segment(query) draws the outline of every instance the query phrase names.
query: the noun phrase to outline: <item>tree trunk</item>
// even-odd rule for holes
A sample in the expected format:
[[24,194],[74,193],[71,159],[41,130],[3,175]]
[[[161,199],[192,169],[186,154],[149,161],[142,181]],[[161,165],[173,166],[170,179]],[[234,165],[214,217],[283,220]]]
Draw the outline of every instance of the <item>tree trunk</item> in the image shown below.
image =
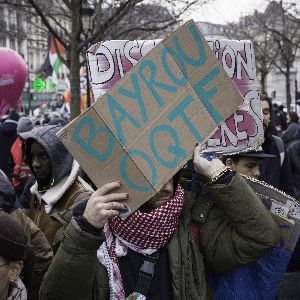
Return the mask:
[[71,0],[71,27],[70,50],[70,75],[71,97],[71,102],[70,106],[71,110],[71,120],[80,114],[81,95],[80,90],[80,52],[78,46],[80,42],[81,24],[81,10],[82,0]]
[[71,101],[70,105],[71,113],[71,120],[73,119],[80,114],[81,93],[80,92],[80,71],[79,52],[74,49],[71,48],[70,53],[70,77],[71,97]]
[[288,64],[286,67],[286,75],[285,73],[286,81],[286,94],[287,108],[288,113],[290,110],[291,103],[291,99],[290,82],[290,67]]
[[263,72],[261,72],[260,85],[261,83],[261,94],[267,93],[266,92],[266,76],[267,74]]

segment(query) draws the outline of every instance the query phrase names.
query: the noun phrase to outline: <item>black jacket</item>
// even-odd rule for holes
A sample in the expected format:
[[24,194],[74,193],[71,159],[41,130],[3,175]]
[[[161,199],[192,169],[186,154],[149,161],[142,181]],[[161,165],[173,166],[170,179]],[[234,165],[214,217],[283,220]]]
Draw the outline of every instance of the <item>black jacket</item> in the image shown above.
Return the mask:
[[17,137],[17,122],[12,120],[6,120],[0,127],[0,169],[9,177],[13,170],[13,161],[10,153],[12,145],[16,139]]
[[2,210],[6,212],[7,213],[9,213],[14,209],[16,196],[15,193],[14,189],[12,185],[6,176],[4,176],[0,171],[0,210]]
[[293,123],[295,122],[291,123],[285,132],[283,133],[282,138],[282,139],[287,147],[292,143],[299,140],[300,138],[300,127],[299,123]]
[[264,152],[268,154],[274,155],[277,157],[264,159],[261,164],[260,169],[261,174],[260,179],[273,186],[283,191],[292,196],[295,196],[294,185],[293,186],[291,163],[288,157],[285,152],[285,156],[282,166],[281,163],[280,154],[275,141],[274,137],[270,134],[265,136],[265,141],[262,146]]
[[292,179],[294,184],[295,191],[295,195],[294,195],[297,200],[300,200],[300,139],[299,141],[293,142],[287,150],[287,156],[291,164],[292,175]]

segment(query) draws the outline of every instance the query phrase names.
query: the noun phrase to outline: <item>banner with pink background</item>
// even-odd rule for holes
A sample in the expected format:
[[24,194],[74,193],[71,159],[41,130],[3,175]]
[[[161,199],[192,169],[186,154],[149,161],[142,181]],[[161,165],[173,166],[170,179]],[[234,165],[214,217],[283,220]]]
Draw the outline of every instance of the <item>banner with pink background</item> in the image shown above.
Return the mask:
[[[208,150],[220,153],[229,153],[240,152],[250,148],[256,148],[263,142],[263,128],[259,89],[258,81],[256,76],[255,59],[253,48],[251,41],[221,40],[206,38],[208,44],[224,68],[227,74],[236,85],[244,98],[244,102],[235,113],[216,129],[215,133],[208,141]],[[133,41],[123,40],[113,40],[95,44],[89,49],[87,53],[89,72],[94,100],[103,95],[161,40],[137,40]]]

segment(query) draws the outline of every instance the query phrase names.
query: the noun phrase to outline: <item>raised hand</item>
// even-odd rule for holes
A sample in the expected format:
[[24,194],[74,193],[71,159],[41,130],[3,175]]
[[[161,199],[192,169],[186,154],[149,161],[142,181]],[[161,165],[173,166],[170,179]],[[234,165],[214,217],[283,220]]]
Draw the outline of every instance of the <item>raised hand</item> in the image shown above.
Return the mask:
[[94,226],[98,228],[102,228],[109,218],[115,216],[119,215],[120,211],[128,208],[123,204],[118,201],[126,201],[130,196],[126,193],[112,193],[112,191],[116,190],[122,186],[122,182],[116,181],[118,182],[114,182],[108,183],[96,190],[92,195],[88,201],[83,215],[87,220],[90,223]]
[[209,160],[207,158],[203,157],[202,152],[205,147],[204,147],[199,143],[197,143],[195,148],[194,151],[193,162],[195,171],[199,174],[205,177],[209,180],[211,180],[215,177],[226,168],[222,161],[216,158]]

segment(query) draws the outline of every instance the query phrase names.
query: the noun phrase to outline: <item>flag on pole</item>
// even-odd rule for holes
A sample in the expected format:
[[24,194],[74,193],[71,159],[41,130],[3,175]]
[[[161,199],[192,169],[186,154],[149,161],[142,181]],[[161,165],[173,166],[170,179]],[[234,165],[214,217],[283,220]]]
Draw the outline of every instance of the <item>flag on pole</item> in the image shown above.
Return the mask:
[[64,58],[66,57],[65,50],[61,43],[54,37],[49,32],[48,41],[48,48],[47,55],[45,59],[44,63],[41,68],[41,71],[46,73],[47,75],[52,77],[52,82],[57,82],[60,66],[61,68],[62,62],[60,58]]

